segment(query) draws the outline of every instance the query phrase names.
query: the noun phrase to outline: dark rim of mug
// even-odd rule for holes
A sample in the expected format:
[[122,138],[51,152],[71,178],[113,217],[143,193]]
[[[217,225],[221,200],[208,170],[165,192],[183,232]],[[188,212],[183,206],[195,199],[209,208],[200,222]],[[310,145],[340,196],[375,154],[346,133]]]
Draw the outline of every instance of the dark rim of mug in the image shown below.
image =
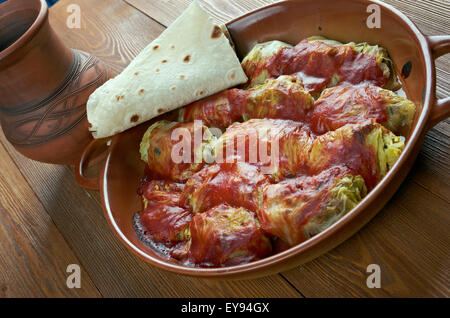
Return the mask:
[[48,18],[48,8],[47,4],[45,0],[33,0],[33,1],[30,7],[34,6],[36,2],[39,2],[40,4],[39,12],[36,18],[32,24],[25,33],[20,36],[15,42],[2,51],[0,51],[0,61],[6,58],[14,52],[21,48],[33,38],[38,32],[42,26],[44,21]]

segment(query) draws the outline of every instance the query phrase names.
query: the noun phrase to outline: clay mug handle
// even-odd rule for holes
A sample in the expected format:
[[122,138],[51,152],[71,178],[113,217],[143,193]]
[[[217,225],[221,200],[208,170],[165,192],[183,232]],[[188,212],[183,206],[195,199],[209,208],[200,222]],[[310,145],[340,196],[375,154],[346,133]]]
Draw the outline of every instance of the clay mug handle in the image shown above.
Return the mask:
[[[84,188],[90,190],[99,191],[100,183],[100,175],[93,177],[89,177],[85,176],[85,170],[88,166],[93,164],[99,161],[99,158],[104,158],[98,155],[100,153],[105,153],[108,145],[111,140],[106,138],[104,139],[94,139],[85,147],[74,168],[76,182]],[[96,152],[97,154],[92,161],[91,159]],[[105,148],[103,150],[100,148]]]

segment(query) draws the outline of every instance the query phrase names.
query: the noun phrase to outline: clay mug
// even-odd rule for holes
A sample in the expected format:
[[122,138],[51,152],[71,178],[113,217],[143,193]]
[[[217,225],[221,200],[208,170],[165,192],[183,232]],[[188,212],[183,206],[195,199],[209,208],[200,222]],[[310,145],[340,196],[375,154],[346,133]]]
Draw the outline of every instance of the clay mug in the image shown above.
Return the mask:
[[90,94],[107,80],[109,76],[108,70],[100,60],[82,51],[70,49],[63,44],[51,27],[48,20],[48,8],[45,0],[10,0],[0,4],[0,122],[7,140],[21,153],[27,157],[42,162],[71,165],[75,164],[85,146],[91,141],[86,114],[86,102]]

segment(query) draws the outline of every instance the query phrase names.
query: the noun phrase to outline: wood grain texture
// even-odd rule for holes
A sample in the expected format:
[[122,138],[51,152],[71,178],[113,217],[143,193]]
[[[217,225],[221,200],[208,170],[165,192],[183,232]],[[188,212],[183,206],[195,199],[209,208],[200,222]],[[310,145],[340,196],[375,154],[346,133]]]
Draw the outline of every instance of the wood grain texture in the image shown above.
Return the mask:
[[81,289],[69,289],[66,284],[67,276],[66,269],[69,264],[80,264],[80,260],[75,256],[72,250],[54,224],[44,208],[4,148],[0,143],[0,172],[0,251],[0,298],[9,297],[96,297],[101,296],[92,282],[86,270],[81,266]]
[[[300,297],[303,293],[306,297],[381,296],[450,296],[449,285],[450,241],[447,231],[449,225],[450,169],[449,120],[439,124],[428,133],[418,159],[405,183],[379,215],[355,236],[332,251],[307,264],[282,274],[249,281],[211,281],[177,276],[152,267],[133,256],[114,236],[103,216],[98,193],[85,191],[75,183],[73,173],[69,167],[47,165],[29,160],[17,153],[0,133],[0,153],[2,157],[0,181],[0,296],[94,296],[123,297]],[[161,33],[189,4],[191,0],[125,0],[129,3],[112,0],[62,0],[50,10],[50,22],[67,45],[94,54],[108,64],[114,73],[120,72],[143,47]],[[386,0],[404,12],[427,34],[450,34],[449,17],[450,5],[448,1]],[[221,22],[272,2],[268,0],[200,0],[206,9]],[[80,263],[87,275],[87,289],[69,292],[64,288],[67,262]],[[438,61],[438,97],[450,96],[450,58],[442,57]],[[370,289],[366,287],[366,266],[372,263],[380,264],[382,272],[382,289]],[[67,6],[74,3],[80,5],[82,12],[82,29],[67,29]],[[63,263],[62,272],[56,271]],[[28,247],[27,254],[20,251]]]
[[[329,253],[301,267],[282,274],[307,297],[380,296],[450,296],[448,267],[450,262],[449,237],[446,232],[450,225],[448,214],[450,193],[450,133],[449,120],[445,120],[429,131],[417,160],[407,180],[396,195],[376,218],[357,235]],[[450,34],[450,1],[441,1],[389,0],[385,1],[405,13],[427,35]],[[162,24],[167,26],[182,12],[191,1],[187,0],[150,1],[138,0],[125,0]],[[228,2],[216,0],[201,0],[205,8],[222,23],[247,11],[236,9],[235,2],[228,6]],[[437,59],[437,96],[441,98],[450,95],[450,57],[445,56]],[[369,289],[366,285],[366,266],[373,263],[380,264],[384,276],[382,289]],[[255,9],[262,5],[259,1],[245,0],[239,2],[238,8]]]
[[[60,1],[50,9],[50,23],[58,34],[66,44],[73,48],[87,51],[104,61],[113,72],[117,74],[145,47],[147,43],[158,36],[165,28],[161,25],[153,21],[138,11],[127,5],[122,1],[116,1],[96,0],[95,3],[91,1]],[[81,12],[81,29],[69,29],[66,25],[66,21],[68,17],[67,8],[69,4],[76,4],[80,6]]]
[[[278,1],[270,0],[198,0],[198,1],[215,20],[219,22],[224,23],[247,12],[251,11],[258,8]],[[167,27],[171,23],[186,9],[193,0],[124,0],[128,3],[163,25]]]
[[[446,297],[450,296],[449,285],[449,271],[450,261],[448,249],[450,239],[447,233],[450,221],[448,213],[450,205],[418,185],[409,177],[387,206],[361,231],[336,249],[301,267],[285,273],[287,279],[292,283],[307,297],[359,297],[363,296],[394,297]],[[378,264],[381,268],[381,289],[369,289],[366,285],[366,269],[369,264]]]
[[[243,282],[226,282],[202,280],[178,276],[159,270],[143,262],[130,253],[114,236],[102,214],[100,201],[98,193],[86,191],[76,184],[71,169],[67,167],[50,165],[31,161],[18,154],[7,142],[3,134],[0,134],[0,140],[12,157],[52,219],[54,223],[61,231],[74,252],[92,279],[102,296],[111,297],[254,297],[262,296],[297,297],[301,295],[279,275]],[[158,24],[127,4],[115,1],[98,0],[92,8],[92,1],[84,0],[74,1],[60,2],[51,9],[50,22],[66,44],[72,47],[94,53],[111,66],[115,72],[120,72],[140,50],[164,29]],[[83,28],[75,31],[67,29],[65,22],[67,15],[66,8],[69,3],[81,5]]]

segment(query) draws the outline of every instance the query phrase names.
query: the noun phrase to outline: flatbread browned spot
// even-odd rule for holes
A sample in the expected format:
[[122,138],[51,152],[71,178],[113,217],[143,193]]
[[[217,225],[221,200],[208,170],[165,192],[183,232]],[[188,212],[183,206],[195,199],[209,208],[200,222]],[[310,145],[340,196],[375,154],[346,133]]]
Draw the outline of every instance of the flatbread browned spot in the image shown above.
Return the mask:
[[185,77],[184,75],[180,75],[180,77],[179,78],[183,80]]
[[186,63],[188,63],[190,60],[191,56],[189,55],[187,55],[184,59],[183,61]]
[[161,70],[158,68],[157,67],[156,72],[159,72]]
[[139,75],[139,72],[135,72],[134,75],[137,75],[135,76]]
[[157,50],[159,47],[159,45],[155,45],[153,48],[153,50]]
[[125,98],[125,96],[123,95],[117,95],[116,98],[117,101],[121,101],[120,100]]
[[176,47],[173,45],[172,44],[171,49],[174,49]]
[[202,96],[206,93],[202,90],[200,90],[198,93],[199,96]]
[[134,123],[138,121],[139,121],[140,117],[140,116],[136,114],[134,115],[130,118],[130,122]]
[[140,95],[141,95],[146,91],[144,89],[140,89],[138,93]]
[[215,25],[212,32],[211,37],[211,38],[216,39],[214,38],[218,38],[222,35],[222,31],[219,26]]
[[230,79],[234,79],[235,77],[235,73],[234,72],[230,74]]
[[162,60],[163,65],[165,63],[167,63],[167,60]]
[[174,86],[170,88],[172,89],[170,90],[175,91],[176,89],[176,87]]
[[160,108],[156,111],[160,114],[164,112],[164,109]]

